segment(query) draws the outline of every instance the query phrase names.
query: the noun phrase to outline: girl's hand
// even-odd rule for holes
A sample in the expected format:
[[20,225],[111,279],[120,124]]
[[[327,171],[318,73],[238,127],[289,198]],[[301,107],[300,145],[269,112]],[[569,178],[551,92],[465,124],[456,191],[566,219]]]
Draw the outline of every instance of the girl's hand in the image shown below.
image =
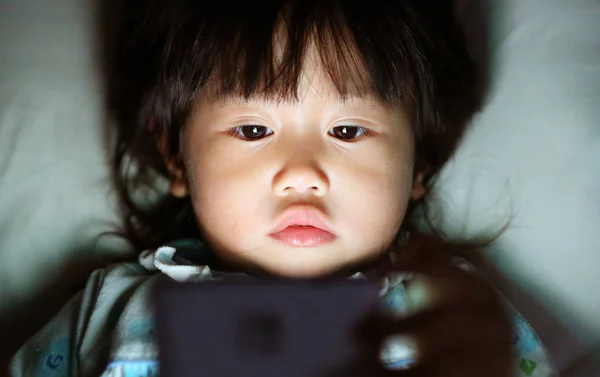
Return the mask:
[[[372,377],[505,377],[510,375],[512,364],[512,328],[508,317],[495,290],[483,279],[475,274],[465,271],[451,264],[448,246],[430,237],[416,236],[404,255],[408,258],[397,264],[398,270],[416,273],[419,277],[415,282],[429,292],[425,307],[418,308],[410,317],[395,320],[379,313],[368,319],[360,329],[358,334],[362,344],[367,345],[363,357],[353,369],[353,374]],[[379,362],[380,352],[386,338],[397,335],[407,336],[414,341],[417,349],[417,361],[411,368],[403,370],[388,370]]]

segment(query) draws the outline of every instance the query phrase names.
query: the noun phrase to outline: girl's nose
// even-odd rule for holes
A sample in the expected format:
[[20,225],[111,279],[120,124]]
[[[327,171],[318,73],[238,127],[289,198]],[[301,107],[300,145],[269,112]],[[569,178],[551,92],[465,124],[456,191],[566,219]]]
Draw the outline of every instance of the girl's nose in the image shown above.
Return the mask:
[[315,163],[296,163],[292,164],[288,164],[279,171],[274,178],[273,187],[275,194],[279,196],[287,196],[295,194],[300,195],[309,195],[322,196],[326,195],[329,190],[329,182],[328,178],[321,168]]

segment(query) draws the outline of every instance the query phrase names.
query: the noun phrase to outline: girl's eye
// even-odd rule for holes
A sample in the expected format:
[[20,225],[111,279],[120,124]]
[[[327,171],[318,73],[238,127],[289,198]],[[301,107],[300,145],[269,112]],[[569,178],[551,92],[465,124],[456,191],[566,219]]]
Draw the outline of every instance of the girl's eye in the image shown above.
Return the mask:
[[371,134],[370,130],[364,127],[356,126],[338,126],[332,128],[329,133],[332,136],[340,140],[345,141],[356,141],[356,139],[367,136],[367,138]]
[[244,126],[239,126],[232,129],[231,132],[233,135],[245,140],[254,141],[259,140],[271,135],[273,131],[267,127],[258,125],[242,125]]

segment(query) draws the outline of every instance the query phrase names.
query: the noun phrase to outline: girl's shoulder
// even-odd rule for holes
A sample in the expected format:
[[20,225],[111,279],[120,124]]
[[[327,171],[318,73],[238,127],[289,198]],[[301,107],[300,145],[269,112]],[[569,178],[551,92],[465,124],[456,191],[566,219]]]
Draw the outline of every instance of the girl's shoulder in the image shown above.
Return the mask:
[[43,328],[25,343],[12,359],[10,369],[10,376],[32,376],[69,375],[76,371],[78,376],[99,375],[106,369],[106,357],[112,358],[113,351],[138,332],[145,326],[142,322],[146,320],[150,323],[153,315],[151,308],[152,288],[160,275],[135,262],[125,262],[113,264],[93,272],[88,279],[85,288],[74,296]]

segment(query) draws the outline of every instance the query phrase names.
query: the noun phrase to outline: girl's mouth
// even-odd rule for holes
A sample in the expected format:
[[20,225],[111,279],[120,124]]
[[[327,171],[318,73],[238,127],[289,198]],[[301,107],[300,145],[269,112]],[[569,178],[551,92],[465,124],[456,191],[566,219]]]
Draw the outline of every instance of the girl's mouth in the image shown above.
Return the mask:
[[323,229],[308,225],[292,225],[270,235],[270,237],[289,246],[296,247],[314,247],[329,243],[335,240],[336,236],[333,234]]

